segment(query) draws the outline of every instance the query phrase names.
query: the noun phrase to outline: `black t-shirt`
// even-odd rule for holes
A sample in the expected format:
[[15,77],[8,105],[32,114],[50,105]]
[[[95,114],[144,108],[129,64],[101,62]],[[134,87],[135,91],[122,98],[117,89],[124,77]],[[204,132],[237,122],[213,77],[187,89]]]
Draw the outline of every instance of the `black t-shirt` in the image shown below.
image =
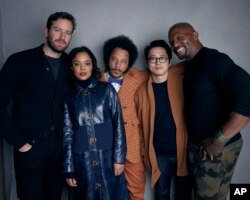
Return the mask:
[[248,73],[238,66],[226,55],[215,50],[204,47],[195,55],[195,57],[187,63],[187,70],[184,79],[185,111],[190,142],[198,144],[204,139],[210,136],[214,135],[215,131],[221,128],[223,124],[227,121],[231,112],[233,111],[245,116],[250,116],[250,77]]
[[47,56],[46,57],[46,58],[48,61],[50,65],[55,81],[56,80],[60,69],[61,63],[61,62],[60,58],[55,58]]
[[154,93],[155,101],[155,113],[154,134],[153,143],[157,155],[176,157],[176,129],[172,114],[172,113],[169,100],[167,88],[167,82],[162,82],[164,83],[152,83]]

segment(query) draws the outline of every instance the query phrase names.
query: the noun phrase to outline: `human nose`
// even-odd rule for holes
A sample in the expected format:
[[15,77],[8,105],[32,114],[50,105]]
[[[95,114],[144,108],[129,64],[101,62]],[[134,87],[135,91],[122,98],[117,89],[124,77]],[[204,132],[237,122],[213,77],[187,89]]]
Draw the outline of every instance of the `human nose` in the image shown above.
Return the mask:
[[120,60],[116,60],[115,65],[115,66],[119,68],[121,65],[122,61]]
[[60,38],[64,39],[66,36],[66,32],[65,32],[61,30],[60,33]]
[[83,64],[80,65],[80,70],[85,70],[86,66]]
[[162,58],[155,58],[155,61],[158,65],[160,63],[160,59]]

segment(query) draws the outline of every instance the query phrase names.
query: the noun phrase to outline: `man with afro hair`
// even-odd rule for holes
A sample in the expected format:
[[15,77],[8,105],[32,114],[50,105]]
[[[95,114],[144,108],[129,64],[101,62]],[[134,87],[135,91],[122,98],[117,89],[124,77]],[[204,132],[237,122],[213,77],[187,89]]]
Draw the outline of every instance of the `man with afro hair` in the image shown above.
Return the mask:
[[125,167],[124,171],[131,200],[140,200],[144,199],[145,182],[146,180],[144,172],[144,166],[141,158],[140,149],[139,126],[139,122],[136,113],[134,99],[134,95],[139,86],[148,79],[148,73],[141,71],[134,67],[132,67],[138,55],[137,47],[129,37],[123,35],[119,35],[119,36],[108,39],[104,44],[103,51],[103,55],[105,66],[105,72],[102,73],[101,80],[109,82],[112,84],[118,93],[122,108],[125,127],[126,132],[127,148],[127,153]]

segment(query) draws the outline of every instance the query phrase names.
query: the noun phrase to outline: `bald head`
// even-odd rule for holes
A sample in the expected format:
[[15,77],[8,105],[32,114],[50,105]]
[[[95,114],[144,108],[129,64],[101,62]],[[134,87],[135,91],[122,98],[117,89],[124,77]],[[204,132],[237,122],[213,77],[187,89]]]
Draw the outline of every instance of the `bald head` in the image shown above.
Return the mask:
[[177,23],[171,26],[168,32],[168,38],[170,34],[174,29],[180,28],[184,29],[190,32],[195,32],[195,30],[192,25],[186,22],[179,22],[181,23]]
[[182,23],[177,23],[172,26],[171,27],[168,32],[169,44],[170,44],[173,51],[178,57],[180,59],[190,60],[202,47],[202,45],[198,37],[198,32],[196,31],[195,30],[191,24],[184,22],[180,22]]

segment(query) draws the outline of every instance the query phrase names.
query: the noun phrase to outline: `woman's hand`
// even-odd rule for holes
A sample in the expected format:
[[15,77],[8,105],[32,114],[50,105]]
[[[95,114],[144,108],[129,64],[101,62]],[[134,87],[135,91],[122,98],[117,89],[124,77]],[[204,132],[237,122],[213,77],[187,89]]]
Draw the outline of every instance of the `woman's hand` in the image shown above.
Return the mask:
[[124,164],[119,164],[115,163],[114,166],[114,175],[117,176],[121,175],[123,173],[124,169]]
[[72,178],[66,178],[66,180],[67,184],[71,187],[76,187],[77,186],[77,182],[76,179]]

